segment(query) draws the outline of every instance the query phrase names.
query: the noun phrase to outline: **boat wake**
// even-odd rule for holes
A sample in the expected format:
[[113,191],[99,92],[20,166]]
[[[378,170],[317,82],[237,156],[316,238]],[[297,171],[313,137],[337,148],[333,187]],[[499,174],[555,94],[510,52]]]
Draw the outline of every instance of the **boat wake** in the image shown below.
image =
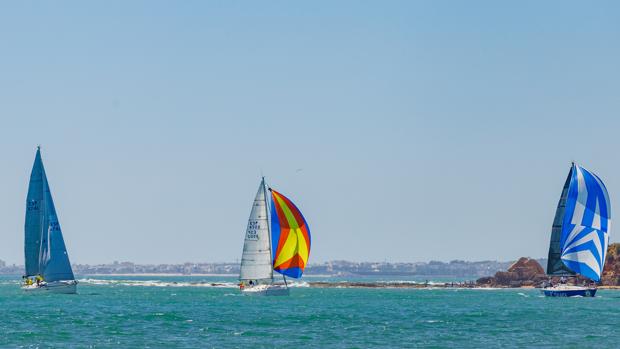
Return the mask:
[[[181,281],[144,280],[111,279],[103,279],[85,278],[78,280],[80,283],[94,285],[123,286],[152,287],[193,287],[216,288],[238,288],[238,282],[218,281],[197,281],[193,282]],[[299,281],[289,281],[288,284],[289,288],[306,288],[310,286],[309,282]]]
[[288,287],[291,288],[297,288],[310,287],[310,285],[308,282],[302,281],[288,281]]
[[217,288],[236,288],[238,287],[237,283],[233,282],[184,282],[153,280],[126,280],[96,279],[88,278],[86,279],[80,279],[79,282],[84,284],[97,285],[120,286],[154,287],[194,287]]

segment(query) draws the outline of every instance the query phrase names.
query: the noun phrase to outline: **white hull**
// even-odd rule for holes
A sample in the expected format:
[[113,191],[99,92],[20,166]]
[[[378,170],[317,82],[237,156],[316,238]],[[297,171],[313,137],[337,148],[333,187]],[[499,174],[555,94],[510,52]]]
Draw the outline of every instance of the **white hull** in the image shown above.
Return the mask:
[[241,289],[241,293],[246,295],[267,296],[289,296],[289,290],[287,287],[279,285],[257,285],[259,286],[246,287]]
[[545,296],[550,297],[594,297],[596,293],[597,289],[596,287],[590,287],[567,285],[558,285],[556,286],[543,288],[541,291]]
[[36,285],[36,284],[25,286],[27,285],[22,286],[22,290],[29,293],[47,293],[70,294],[75,294],[77,287],[77,281],[73,280],[68,281],[58,281],[42,284],[44,285]]

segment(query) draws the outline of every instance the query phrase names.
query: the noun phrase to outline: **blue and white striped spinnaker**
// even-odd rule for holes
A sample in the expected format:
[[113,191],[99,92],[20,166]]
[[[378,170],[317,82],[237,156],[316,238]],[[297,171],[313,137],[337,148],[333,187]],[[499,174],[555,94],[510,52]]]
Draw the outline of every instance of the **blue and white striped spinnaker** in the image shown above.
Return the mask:
[[580,166],[573,164],[566,204],[565,214],[563,218],[562,231],[560,241],[562,262],[571,270],[595,281],[599,281],[603,270],[609,239],[609,233],[611,220],[609,195],[604,184],[596,175]]

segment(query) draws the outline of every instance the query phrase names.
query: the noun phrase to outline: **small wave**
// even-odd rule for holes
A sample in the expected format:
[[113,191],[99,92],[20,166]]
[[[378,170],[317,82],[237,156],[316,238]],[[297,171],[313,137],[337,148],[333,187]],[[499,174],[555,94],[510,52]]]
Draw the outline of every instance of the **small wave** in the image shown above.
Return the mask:
[[8,277],[4,278],[4,277],[0,279],[0,285],[20,285],[23,283],[23,279],[20,277]]
[[299,288],[306,287],[310,287],[310,284],[304,281],[299,281],[301,282],[289,282],[288,285],[289,288],[297,287]]
[[524,297],[529,297],[529,295],[527,295],[521,292],[520,292],[518,293],[517,294]]
[[432,323],[430,324],[437,323],[444,323],[444,321],[442,320],[425,320],[421,322],[426,323]]
[[472,288],[462,288],[465,289],[477,290],[486,291],[492,291],[501,290],[505,290],[505,288],[489,287],[476,287]]
[[380,280],[378,281],[374,281],[374,283],[379,284],[395,284],[414,285],[443,285],[444,283],[433,282],[433,281],[424,282],[409,280]]
[[178,282],[172,281],[150,280],[121,280],[99,279],[80,279],[79,282],[82,283],[94,285],[126,286],[155,287],[200,287],[223,288],[234,288],[238,287],[236,283],[232,282]]

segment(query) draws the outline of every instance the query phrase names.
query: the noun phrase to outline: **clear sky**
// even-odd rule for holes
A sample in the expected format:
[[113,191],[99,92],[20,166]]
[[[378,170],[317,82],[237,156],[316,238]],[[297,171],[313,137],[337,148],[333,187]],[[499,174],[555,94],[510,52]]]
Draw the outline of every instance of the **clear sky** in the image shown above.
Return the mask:
[[[620,195],[620,27],[618,2],[548,1],[312,1],[307,3],[283,1],[157,1],[37,2],[1,3],[0,9],[0,259],[23,264],[23,231],[27,185],[37,143],[42,145],[44,161],[71,260],[75,263],[98,263],[125,260],[143,263],[236,261],[240,257],[248,215],[262,172],[269,184],[291,198],[304,213],[312,231],[311,263],[335,259],[389,261],[513,259],[521,256],[546,257],[553,214],[572,159],[596,173],[606,182],[614,208]],[[617,234],[612,230],[611,241],[620,241]]]

